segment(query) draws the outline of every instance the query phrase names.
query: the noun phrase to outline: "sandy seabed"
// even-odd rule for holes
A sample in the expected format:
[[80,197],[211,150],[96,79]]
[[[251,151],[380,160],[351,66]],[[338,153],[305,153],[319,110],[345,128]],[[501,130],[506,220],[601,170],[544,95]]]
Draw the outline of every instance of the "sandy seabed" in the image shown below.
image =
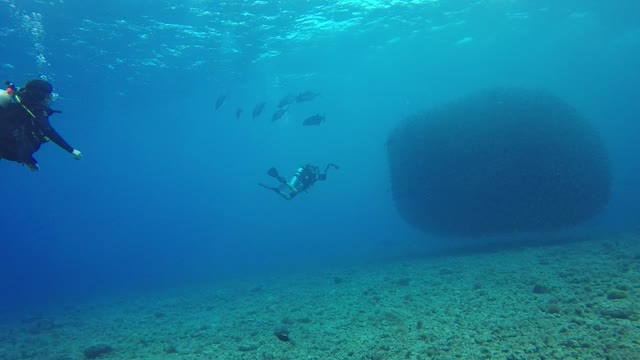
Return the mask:
[[208,287],[181,289],[154,295],[111,298],[88,304],[74,304],[13,323],[0,323],[0,360],[29,359],[58,360],[182,359],[187,360],[223,359],[345,359],[366,360],[399,359],[640,359],[640,237],[636,234],[617,234],[609,237],[561,245],[467,255],[447,256],[310,273],[295,273],[258,279],[246,279]]

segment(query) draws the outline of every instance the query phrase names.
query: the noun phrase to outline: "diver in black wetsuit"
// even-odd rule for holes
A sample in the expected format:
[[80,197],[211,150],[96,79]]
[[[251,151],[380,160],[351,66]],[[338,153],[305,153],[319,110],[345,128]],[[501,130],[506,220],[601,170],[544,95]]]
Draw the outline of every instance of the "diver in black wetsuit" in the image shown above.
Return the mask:
[[278,187],[272,187],[259,183],[259,185],[275,192],[282,197],[287,200],[291,199],[301,192],[306,191],[314,184],[318,181],[325,181],[327,177],[327,172],[329,168],[340,169],[337,165],[330,163],[326,167],[323,173],[320,173],[319,169],[317,166],[309,164],[299,168],[294,176],[288,181],[278,173],[278,171],[273,167],[268,170],[268,175],[277,179],[280,184]]
[[16,90],[15,86],[8,84],[10,89],[15,93],[14,101],[5,106],[0,114],[0,157],[9,160],[24,164],[32,171],[38,171],[39,167],[33,155],[40,147],[44,143],[50,140],[60,147],[68,152],[77,160],[82,157],[82,153],[68,144],[49,123],[49,116],[60,111],[53,110],[48,106],[54,101],[53,92],[53,87],[49,82],[39,79],[35,79],[27,82],[23,88]]

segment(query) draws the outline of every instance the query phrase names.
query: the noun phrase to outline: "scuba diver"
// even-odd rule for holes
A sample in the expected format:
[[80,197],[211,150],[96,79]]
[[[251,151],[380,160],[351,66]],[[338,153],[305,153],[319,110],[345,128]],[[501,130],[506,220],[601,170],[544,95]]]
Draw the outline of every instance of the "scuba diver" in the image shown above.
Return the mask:
[[8,87],[6,91],[0,91],[0,159],[5,159],[23,164],[33,171],[39,171],[39,166],[33,155],[40,147],[44,143],[50,140],[72,155],[74,159],[78,160],[82,157],[82,153],[68,144],[49,123],[49,116],[60,111],[51,109],[49,105],[57,99],[57,94],[53,93],[53,87],[51,83],[40,79],[34,79],[27,82],[22,88],[18,88],[9,82],[5,82]]
[[317,166],[308,164],[298,169],[293,177],[288,181],[278,173],[278,171],[273,167],[268,170],[268,175],[277,179],[280,185],[276,187],[272,187],[259,183],[258,185],[275,192],[286,200],[289,200],[293,198],[301,192],[306,191],[314,184],[318,181],[325,181],[327,177],[327,171],[331,168],[340,169],[337,165],[329,163],[322,174]]

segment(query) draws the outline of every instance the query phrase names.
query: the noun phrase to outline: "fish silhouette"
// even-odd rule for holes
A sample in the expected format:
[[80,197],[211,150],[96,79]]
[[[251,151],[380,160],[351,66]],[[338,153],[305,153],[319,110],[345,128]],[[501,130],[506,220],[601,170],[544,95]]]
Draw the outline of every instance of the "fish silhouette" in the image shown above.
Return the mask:
[[288,95],[284,97],[283,97],[278,104],[278,107],[281,108],[285,107],[297,101],[297,96],[293,95]]
[[303,126],[307,126],[320,125],[325,119],[326,118],[325,114],[321,115],[320,114],[316,114],[307,118],[303,121]]
[[236,112],[236,120],[239,120],[243,112],[243,109],[242,108],[238,108]]
[[217,99],[216,101],[215,108],[216,111],[222,106],[226,98],[226,95],[220,95]]
[[262,112],[266,104],[266,102],[261,102],[255,106],[252,114],[252,118],[254,119],[261,115]]
[[310,101],[314,99],[320,95],[320,93],[318,93],[310,91],[306,91],[301,93],[296,97],[296,102],[300,103],[301,102]]
[[287,108],[279,108],[272,116],[272,122],[277,120],[281,118],[287,111]]

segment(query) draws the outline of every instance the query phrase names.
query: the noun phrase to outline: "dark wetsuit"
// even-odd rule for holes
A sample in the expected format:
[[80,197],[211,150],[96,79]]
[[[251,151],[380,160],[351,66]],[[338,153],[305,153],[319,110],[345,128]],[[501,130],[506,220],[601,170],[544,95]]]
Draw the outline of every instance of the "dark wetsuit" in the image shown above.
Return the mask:
[[309,189],[314,184],[318,181],[326,181],[328,169],[332,167],[338,170],[338,166],[334,164],[329,164],[325,169],[324,173],[320,173],[318,167],[313,165],[307,164],[296,173],[297,178],[288,183],[284,177],[280,176],[275,168],[271,168],[268,172],[268,175],[274,177],[279,181],[281,185],[277,187],[268,186],[261,183],[257,184],[275,192],[282,197],[288,200],[292,199],[298,194]]
[[302,187],[300,188],[296,188],[297,192],[305,191],[313,185],[318,179],[319,170],[317,166],[310,165],[306,165],[298,177],[298,179],[301,183]]
[[276,192],[283,197],[288,200],[293,198],[300,193],[309,189],[318,179],[318,167],[311,165],[305,165],[297,176],[297,180],[292,184],[285,181],[281,183],[293,191],[289,192],[282,192],[281,189],[276,189]]
[[2,121],[3,125],[0,125],[0,158],[4,158],[8,160],[34,165],[38,162],[33,158],[33,153],[37,151],[42,143],[46,142],[47,138],[71,154],[74,149],[63,139],[51,125],[49,121],[49,116],[55,112],[44,104],[25,105],[36,118],[32,117],[20,104],[10,104],[7,108],[3,110]]

